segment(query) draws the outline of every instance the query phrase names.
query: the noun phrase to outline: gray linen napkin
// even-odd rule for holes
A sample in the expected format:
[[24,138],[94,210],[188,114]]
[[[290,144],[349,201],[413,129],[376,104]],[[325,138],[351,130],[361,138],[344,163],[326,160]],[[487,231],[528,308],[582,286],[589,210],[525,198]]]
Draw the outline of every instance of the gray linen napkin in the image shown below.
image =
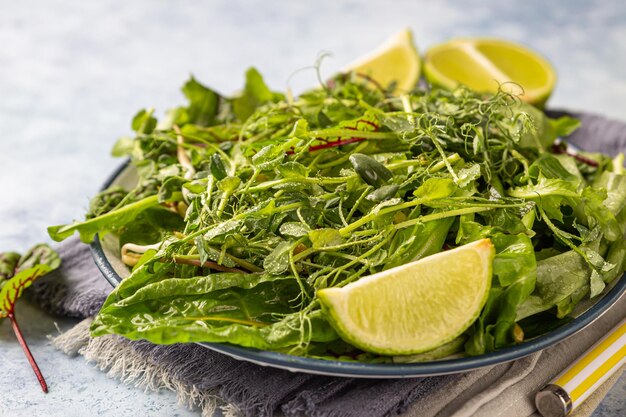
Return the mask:
[[[33,285],[30,297],[54,314],[86,319],[74,328],[53,340],[55,345],[69,354],[80,354],[110,374],[126,382],[152,389],[171,389],[177,393],[181,403],[201,409],[204,416],[211,416],[216,407],[221,407],[225,415],[266,416],[281,414],[286,416],[379,417],[406,413],[411,416],[514,416],[527,417],[535,412],[532,401],[533,393],[559,372],[623,317],[626,311],[626,297],[622,298],[611,310],[592,325],[557,346],[511,363],[457,375],[391,380],[368,380],[317,376],[290,372],[239,361],[194,344],[181,344],[166,346],[154,345],[144,341],[131,341],[113,335],[92,339],[88,333],[90,319],[98,310],[111,288],[98,271],[90,256],[88,248],[76,239],[69,239],[57,248],[64,262],[61,268]],[[589,115],[579,115],[584,125],[568,140],[585,150],[613,153],[626,151],[626,129],[624,124]],[[589,416],[606,388],[588,401],[588,405],[577,412],[577,416]]]

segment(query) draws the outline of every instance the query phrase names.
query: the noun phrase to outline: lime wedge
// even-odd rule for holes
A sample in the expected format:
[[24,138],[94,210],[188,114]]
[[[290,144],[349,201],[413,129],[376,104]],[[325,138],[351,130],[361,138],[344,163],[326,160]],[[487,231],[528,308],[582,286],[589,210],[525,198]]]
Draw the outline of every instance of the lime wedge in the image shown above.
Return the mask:
[[410,263],[363,278],[342,288],[328,288],[317,291],[319,299],[330,323],[344,340],[365,351],[388,355],[399,355],[414,354],[430,350],[449,342],[461,334],[475,321],[486,301],[491,281],[494,249],[490,239],[484,239],[447,251],[438,253]]
[[556,74],[554,69],[547,60],[535,52],[521,45],[503,40],[478,38],[452,40],[429,49],[424,57],[424,73],[427,80],[432,84],[451,89],[459,84],[463,84],[474,90],[482,92],[496,92],[500,86],[506,91],[520,96],[521,99],[533,105],[542,106],[551,94],[556,81]]
[[386,42],[370,53],[362,57],[345,68],[345,72],[352,71],[370,77],[384,88],[387,88],[392,82],[396,82],[395,93],[405,93],[413,89],[419,80],[420,72],[420,58],[414,43],[412,33],[408,28],[391,37]]

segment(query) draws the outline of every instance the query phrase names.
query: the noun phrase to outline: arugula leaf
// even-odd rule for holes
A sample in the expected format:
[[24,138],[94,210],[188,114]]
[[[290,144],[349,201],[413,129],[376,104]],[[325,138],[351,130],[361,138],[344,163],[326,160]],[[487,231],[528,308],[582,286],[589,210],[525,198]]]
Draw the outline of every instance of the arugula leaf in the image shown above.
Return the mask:
[[601,188],[586,187],[583,191],[580,205],[576,208],[578,212],[582,211],[585,215],[578,218],[590,228],[593,228],[598,225],[602,231],[605,238],[610,241],[614,241],[622,237],[623,233],[615,216],[606,205],[607,193],[605,189]]
[[568,197],[575,198],[580,197],[575,185],[566,180],[554,178],[548,178],[541,174],[537,178],[537,183],[510,189],[507,194],[512,197],[534,200],[541,200],[547,197]]
[[576,206],[576,202],[581,196],[577,189],[577,186],[570,181],[554,178],[547,178],[541,173],[540,173],[535,184],[512,188],[507,191],[508,195],[515,198],[521,198],[533,201],[545,211],[551,218],[563,221],[563,216],[560,207],[564,205]]
[[536,180],[541,176],[550,179],[560,179],[572,183],[573,186],[577,186],[580,182],[579,176],[572,173],[563,166],[562,162],[558,157],[558,155],[542,154],[530,165],[528,170],[530,177]]

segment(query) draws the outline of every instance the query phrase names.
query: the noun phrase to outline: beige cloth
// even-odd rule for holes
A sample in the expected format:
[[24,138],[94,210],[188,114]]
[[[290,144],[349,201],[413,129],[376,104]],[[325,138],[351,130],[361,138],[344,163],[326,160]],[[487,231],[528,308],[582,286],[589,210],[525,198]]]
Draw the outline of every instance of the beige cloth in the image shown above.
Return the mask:
[[[626,316],[626,295],[624,295],[608,311],[590,325],[558,344],[545,350],[514,362],[481,369],[466,374],[445,389],[438,392],[435,399],[431,396],[419,400],[412,405],[405,415],[413,417],[540,417],[534,406],[534,394],[575,360]],[[604,384],[582,405],[571,414],[572,417],[589,417],[624,370],[619,371]]]
[[[592,324],[559,344],[540,352],[510,363],[484,368],[450,378],[447,385],[416,400],[404,415],[408,417],[542,417],[535,411],[534,394],[618,323],[626,314],[626,294],[614,306]],[[202,404],[203,416],[211,416],[220,403],[214,392],[189,391],[183,384],[177,384],[172,376],[158,370],[143,358],[131,358],[133,351],[119,352],[124,347],[113,337],[90,338],[88,330],[91,319],[86,319],[69,331],[53,339],[53,344],[71,356],[79,353],[102,368],[107,370],[108,374],[129,383],[151,389],[168,388],[178,393],[181,404]],[[589,417],[621,374],[623,369],[606,382],[582,405],[570,417]],[[226,406],[228,416],[241,416],[236,408]],[[125,359],[118,363],[112,358],[121,354]],[[110,349],[116,350],[114,356]]]

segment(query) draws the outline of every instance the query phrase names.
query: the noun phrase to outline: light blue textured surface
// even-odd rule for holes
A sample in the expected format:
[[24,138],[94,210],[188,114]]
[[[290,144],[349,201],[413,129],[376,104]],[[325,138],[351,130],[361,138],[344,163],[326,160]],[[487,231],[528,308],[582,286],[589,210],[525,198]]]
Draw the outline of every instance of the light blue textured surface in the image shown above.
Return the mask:
[[[44,227],[81,217],[91,197],[117,162],[107,155],[114,139],[129,132],[129,120],[140,107],[154,106],[159,113],[182,100],[178,89],[189,73],[226,94],[241,87],[244,70],[252,64],[260,69],[272,87],[283,90],[294,71],[312,64],[320,50],[332,51],[333,58],[323,63],[323,74],[330,74],[403,27],[411,26],[420,50],[455,36],[492,35],[526,43],[550,58],[560,75],[550,106],[590,111],[626,120],[626,8],[621,1],[484,1],[470,7],[467,2],[370,1],[366,2],[319,0],[312,2],[222,1],[120,1],[0,0],[0,232],[0,250],[23,249],[47,238]],[[48,346],[44,335],[56,332],[51,320],[34,309],[19,305],[23,326],[51,386],[50,394],[43,397],[7,323],[0,324],[0,416],[23,416],[142,415],[190,415],[176,405],[172,394],[147,394],[110,380],[79,359],[68,359]],[[626,380],[624,376],[596,413],[596,417],[613,416],[624,410]],[[290,83],[296,91],[315,84],[313,71],[299,72]]]

